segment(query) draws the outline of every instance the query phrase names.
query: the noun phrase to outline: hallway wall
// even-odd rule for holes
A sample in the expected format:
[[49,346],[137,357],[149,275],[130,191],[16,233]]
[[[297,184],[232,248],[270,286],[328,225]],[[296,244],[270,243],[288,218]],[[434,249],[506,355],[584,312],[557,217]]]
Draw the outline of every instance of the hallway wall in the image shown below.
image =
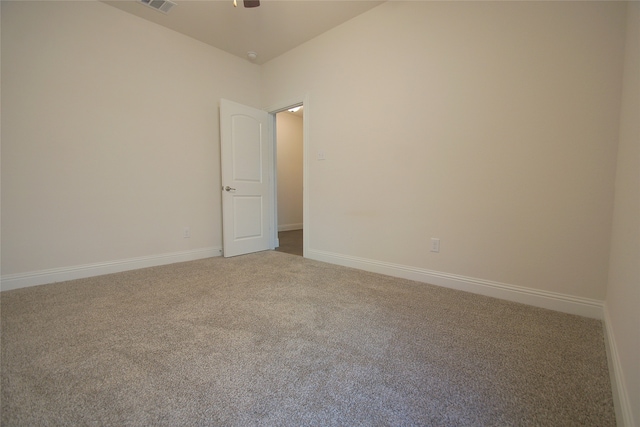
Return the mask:
[[302,229],[303,223],[303,118],[285,111],[276,114],[277,128],[277,166],[278,210],[278,230],[282,231]]

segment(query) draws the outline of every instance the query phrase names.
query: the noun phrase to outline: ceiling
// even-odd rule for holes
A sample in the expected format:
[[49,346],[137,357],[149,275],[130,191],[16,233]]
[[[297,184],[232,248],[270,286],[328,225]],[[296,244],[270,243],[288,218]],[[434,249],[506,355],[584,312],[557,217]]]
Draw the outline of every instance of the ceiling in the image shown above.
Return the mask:
[[233,0],[173,0],[176,5],[166,14],[145,5],[135,0],[122,0],[108,1],[104,0],[107,4],[142,18],[191,37],[247,60],[249,51],[257,52],[257,58],[251,62],[262,64],[311,39],[382,3],[377,0],[263,0],[258,8],[244,8],[240,0],[237,7],[233,7]]
[[299,109],[296,111],[285,110],[286,114],[290,114],[299,117],[303,117],[304,109],[302,105],[301,105]]

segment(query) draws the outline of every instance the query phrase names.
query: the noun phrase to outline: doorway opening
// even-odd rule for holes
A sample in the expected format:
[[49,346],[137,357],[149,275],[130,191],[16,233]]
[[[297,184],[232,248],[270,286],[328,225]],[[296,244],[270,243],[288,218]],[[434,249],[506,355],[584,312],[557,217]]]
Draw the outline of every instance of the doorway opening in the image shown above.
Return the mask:
[[304,174],[304,109],[301,103],[275,113],[275,137],[274,141],[275,155],[277,238],[276,251],[303,256],[304,238],[303,180]]

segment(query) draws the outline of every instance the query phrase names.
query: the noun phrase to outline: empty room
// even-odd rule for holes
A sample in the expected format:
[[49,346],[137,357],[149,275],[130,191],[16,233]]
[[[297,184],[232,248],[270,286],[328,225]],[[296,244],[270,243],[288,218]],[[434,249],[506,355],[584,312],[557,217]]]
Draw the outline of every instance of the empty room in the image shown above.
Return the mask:
[[[9,1],[1,1],[1,293],[1,425],[207,425],[638,426],[640,419],[640,2],[362,1]],[[302,129],[301,214],[285,222],[304,233],[302,256],[278,251],[278,188],[291,184],[277,175],[276,114],[303,104],[297,127]]]

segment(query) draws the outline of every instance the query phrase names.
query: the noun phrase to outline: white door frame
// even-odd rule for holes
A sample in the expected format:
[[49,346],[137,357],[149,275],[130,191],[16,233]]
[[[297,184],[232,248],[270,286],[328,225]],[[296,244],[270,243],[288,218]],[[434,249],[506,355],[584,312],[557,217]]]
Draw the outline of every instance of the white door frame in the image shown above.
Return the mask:
[[279,102],[265,109],[269,113],[273,147],[272,148],[273,159],[271,175],[273,178],[271,189],[273,228],[272,226],[271,246],[276,248],[278,232],[277,201],[277,151],[276,128],[276,114],[286,110],[294,106],[302,104],[304,106],[303,119],[303,256],[306,257],[309,240],[309,201],[308,186],[309,136],[308,132],[309,126],[310,103],[308,94],[303,95]]

